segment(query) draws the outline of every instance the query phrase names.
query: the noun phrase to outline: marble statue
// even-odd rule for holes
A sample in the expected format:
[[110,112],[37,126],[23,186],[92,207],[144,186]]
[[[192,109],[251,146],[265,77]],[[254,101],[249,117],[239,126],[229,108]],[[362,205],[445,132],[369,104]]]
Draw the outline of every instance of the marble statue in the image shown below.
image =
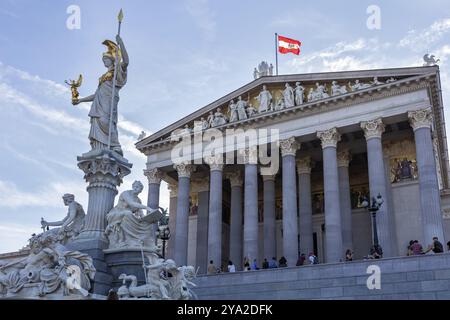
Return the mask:
[[239,120],[236,104],[234,101],[234,99],[233,98],[230,102],[229,107],[230,116],[229,120],[230,122],[234,122]]
[[208,129],[209,127],[209,122],[207,120],[206,121],[204,117],[201,117],[200,119],[201,129],[204,130]]
[[258,69],[259,77],[264,76],[270,75],[269,74],[269,66],[267,62],[266,61],[262,61],[258,66]]
[[[117,205],[108,212],[106,216],[107,222],[105,233],[109,241],[109,249],[124,248],[138,248],[142,246],[152,250],[157,250],[152,237],[152,224],[157,222],[163,216],[158,208],[151,208],[142,204],[138,196],[143,191],[143,186],[141,182],[135,181],[132,186],[132,190],[123,191],[120,195]],[[145,216],[141,210],[147,210],[149,213]]]
[[[65,218],[61,221],[49,222],[45,221],[42,217],[41,222],[41,226],[45,233],[54,234],[58,242],[65,244],[77,236],[81,232],[83,227],[84,227],[85,215],[82,205],[75,201],[75,196],[72,194],[66,194],[62,196],[64,205],[68,207],[68,212]],[[49,227],[59,227],[55,228],[49,230]]]
[[384,83],[380,81],[379,82],[378,77],[374,77],[373,81],[371,83],[372,86],[382,85]]
[[259,73],[256,67],[255,67],[253,72],[253,76],[255,80],[259,78]]
[[194,267],[190,266],[186,266],[178,267],[174,261],[170,259],[165,260],[159,257],[155,254],[151,254],[146,256],[150,264],[144,266],[147,271],[146,282],[144,285],[138,285],[136,276],[132,275],[121,274],[119,278],[122,282],[122,286],[118,289],[118,294],[121,300],[138,299],[161,300],[187,300],[197,298],[190,288],[196,285],[191,281],[197,276]]
[[349,81],[349,86],[351,89],[351,91],[356,91],[365,89],[370,87],[371,86],[370,84],[362,83],[357,79],[353,85]]
[[434,55],[426,54],[423,57],[424,62],[423,66],[433,66],[437,65],[440,61],[440,59],[436,59]]
[[249,103],[248,105],[247,103],[246,111],[248,118],[250,118],[254,116],[256,113],[257,115],[257,109],[253,107],[253,105]]
[[307,99],[308,97],[308,102],[313,101],[315,96],[314,95],[314,89],[312,88],[310,88],[308,94]]
[[325,86],[318,83],[316,83],[316,88],[314,89],[310,89],[310,91],[308,97],[308,101],[314,101],[322,99],[328,98],[329,96],[325,87]]
[[138,140],[141,140],[145,138],[146,137],[146,133],[143,131],[142,130],[139,136],[138,135]]
[[222,113],[220,108],[217,108],[215,113],[214,114],[213,123],[211,127],[217,127],[226,124],[228,121],[225,115]]
[[11,298],[37,298],[52,294],[60,298],[71,295],[88,296],[88,292],[91,288],[90,281],[93,280],[96,272],[92,258],[87,254],[76,251],[70,251],[63,245],[59,243],[55,235],[50,233],[42,233],[38,235],[33,235],[29,242],[30,254],[25,258],[8,263],[0,267],[0,297]]
[[334,96],[347,93],[347,90],[345,86],[338,85],[337,81],[332,81],[331,90],[331,95]]
[[210,128],[214,126],[214,115],[213,111],[210,111],[208,117],[207,116],[208,127]]
[[192,130],[190,129],[188,124],[186,124],[183,129],[182,131],[182,135],[184,136],[188,136],[192,134]]
[[[102,43],[108,48],[107,52],[103,54],[103,62],[108,71],[99,78],[99,84],[95,93],[87,97],[78,99],[73,101],[74,105],[84,102],[92,102],[89,114],[91,127],[90,129],[89,138],[92,150],[107,149],[110,130],[111,127],[111,148],[123,156],[123,153],[119,141],[117,128],[118,114],[119,91],[127,83],[127,70],[129,62],[129,58],[122,39],[118,34],[116,37],[117,44],[107,39]],[[112,100],[113,87],[113,80],[115,68],[116,53],[117,47],[119,55],[117,70],[116,84],[114,94],[114,98]],[[110,127],[110,121],[111,111],[113,116],[112,125]],[[114,100],[113,110],[111,110],[111,101]]]
[[273,67],[272,63],[270,63],[269,68],[269,75],[272,76],[273,75],[273,71],[274,67]]
[[272,99],[272,95],[271,94],[267,89],[265,85],[264,84],[262,90],[257,97],[257,101],[258,100],[260,104],[259,109],[259,113],[261,113],[266,112],[271,110]]
[[236,104],[236,108],[239,121],[240,120],[244,120],[248,118],[247,115],[246,110],[247,102],[243,100],[241,96],[239,96]]
[[290,85],[289,84],[288,82],[287,84],[286,82],[284,92],[283,90],[284,106],[287,108],[292,107],[295,105],[294,96],[294,91]]
[[392,77],[390,79],[386,80],[386,84],[395,82],[398,80]]
[[273,107],[274,112],[275,111],[278,111],[283,109],[286,107],[285,100],[285,99],[282,95],[277,101]]
[[304,93],[305,89],[301,84],[301,82],[296,82],[295,93],[295,105],[297,105],[298,106],[303,104],[304,98]]

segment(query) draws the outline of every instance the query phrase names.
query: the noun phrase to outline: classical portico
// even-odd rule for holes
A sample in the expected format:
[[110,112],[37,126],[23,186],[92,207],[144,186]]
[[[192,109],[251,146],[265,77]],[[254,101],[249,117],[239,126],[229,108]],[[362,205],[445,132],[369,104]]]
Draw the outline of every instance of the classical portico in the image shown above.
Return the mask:
[[[224,270],[230,259],[242,271],[244,258],[255,259],[260,267],[264,259],[286,257],[289,266],[295,266],[299,254],[314,252],[322,263],[344,261],[346,249],[354,250],[355,259],[361,259],[368,254],[372,244],[372,223],[368,211],[362,206],[363,200],[382,195],[384,202],[377,214],[378,238],[386,258],[404,255],[409,241],[416,238],[426,247],[435,235],[443,242],[449,240],[450,224],[446,212],[450,212],[447,141],[445,135],[438,67],[408,68],[261,77],[243,87],[137,143],[137,148],[148,157],[146,173],[149,180],[148,204],[158,205],[160,180],[166,181],[171,188],[170,225],[172,235],[167,254],[181,264],[193,264],[204,274],[209,259]],[[200,139],[208,129],[223,135],[222,153],[213,157],[204,155],[202,151],[211,142]],[[304,87],[302,99],[295,99],[296,106],[284,106],[283,90],[286,84],[295,85]],[[231,100],[243,102],[238,96],[247,97],[245,102],[247,113],[245,118],[234,117],[229,120],[227,111]],[[186,154],[189,162],[174,163],[173,150],[180,144],[180,137],[191,137]],[[273,100],[261,107],[257,99],[262,91]],[[276,130],[277,139],[268,141],[258,136]],[[276,163],[276,170],[266,170],[270,164],[260,157],[270,154],[271,163]],[[339,94],[331,88],[342,84]],[[239,143],[239,134],[247,137]],[[195,235],[189,227],[195,225]]]

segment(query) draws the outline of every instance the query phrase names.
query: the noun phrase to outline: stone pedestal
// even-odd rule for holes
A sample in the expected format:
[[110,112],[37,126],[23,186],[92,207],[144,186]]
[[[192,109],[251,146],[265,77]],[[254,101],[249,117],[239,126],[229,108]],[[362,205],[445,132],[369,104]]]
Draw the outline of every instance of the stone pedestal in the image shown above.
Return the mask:
[[110,249],[104,250],[105,261],[112,277],[111,287],[116,290],[122,285],[122,280],[118,280],[121,274],[132,275],[136,275],[138,282],[138,286],[146,284],[143,263],[143,256],[144,254],[145,265],[150,264],[146,256],[153,252],[148,248],[143,248],[143,253],[140,248],[128,248],[126,249]]
[[114,151],[106,150],[93,150],[78,157],[78,166],[85,174],[84,178],[88,184],[87,190],[89,195],[88,205],[84,228],[77,238],[71,243],[67,245],[68,248],[89,254],[93,259],[95,267],[97,271],[92,286],[92,292],[96,294],[106,295],[111,286],[112,277],[106,263],[103,250],[108,247],[108,241],[104,233],[106,226],[106,214],[111,210],[114,205],[114,200],[117,193],[117,188],[122,182],[123,177],[129,174],[132,164],[127,160]]

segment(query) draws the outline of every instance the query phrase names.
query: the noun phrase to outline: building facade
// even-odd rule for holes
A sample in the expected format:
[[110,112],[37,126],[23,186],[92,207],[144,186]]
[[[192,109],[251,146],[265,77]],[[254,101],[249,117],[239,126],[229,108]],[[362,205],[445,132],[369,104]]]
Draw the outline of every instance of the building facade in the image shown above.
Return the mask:
[[[343,261],[347,249],[353,250],[355,259],[361,259],[368,254],[373,242],[372,217],[363,205],[365,200],[381,195],[384,202],[376,215],[377,235],[385,257],[405,256],[409,240],[418,240],[426,247],[436,235],[443,244],[450,239],[450,208],[449,165],[439,70],[438,66],[275,76],[261,77],[138,142],[135,146],[148,157],[145,173],[149,183],[148,206],[158,206],[161,181],[166,181],[170,189],[169,224],[172,236],[168,244],[168,255],[181,265],[188,264],[198,267],[200,273],[205,273],[209,259],[225,270],[229,259],[242,271],[244,259],[255,260],[260,265],[264,259],[286,257],[289,266],[294,266],[299,254],[314,252],[322,263]],[[210,154],[212,143],[224,142]]]

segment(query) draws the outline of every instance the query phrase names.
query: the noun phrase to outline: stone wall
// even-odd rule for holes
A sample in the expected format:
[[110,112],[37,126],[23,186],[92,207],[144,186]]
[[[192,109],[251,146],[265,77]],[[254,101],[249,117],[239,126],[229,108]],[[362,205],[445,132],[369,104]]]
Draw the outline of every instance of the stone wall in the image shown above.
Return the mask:
[[[394,258],[378,260],[357,261],[344,263],[327,264],[244,272],[230,273],[208,276],[200,276],[195,281],[199,287],[193,289],[200,299],[223,300],[270,299],[413,299],[450,299],[450,253],[444,254]],[[369,290],[366,285],[369,274],[367,274],[367,266],[377,264],[381,270],[381,290]]]

